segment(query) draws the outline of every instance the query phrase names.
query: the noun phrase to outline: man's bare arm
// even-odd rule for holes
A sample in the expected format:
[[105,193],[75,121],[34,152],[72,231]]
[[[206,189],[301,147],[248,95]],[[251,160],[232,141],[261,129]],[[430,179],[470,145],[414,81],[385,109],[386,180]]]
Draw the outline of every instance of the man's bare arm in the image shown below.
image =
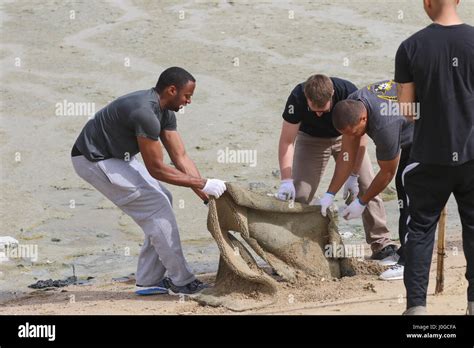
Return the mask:
[[361,138],[355,161],[352,172],[354,174],[359,174],[366,151],[367,147],[367,139],[368,137],[365,133]]
[[[195,164],[189,157],[186,152],[184,144],[181,137],[177,131],[161,131],[160,137],[173,163],[178,170],[193,177],[202,178]],[[195,193],[204,201],[208,201],[209,197],[201,190],[196,188],[192,188]]]
[[199,177],[195,177],[184,173],[170,166],[166,165],[163,161],[163,154],[161,142],[139,136],[137,138],[140,151],[146,167],[152,177],[158,180],[175,185],[200,189],[205,188],[206,180]]
[[415,82],[410,82],[408,83],[397,83],[397,89],[398,101],[401,113],[404,116],[411,122],[415,120],[420,116],[415,113],[416,89]]
[[391,181],[395,175],[397,171],[400,155],[392,160],[386,161],[378,161],[380,169],[367,190],[364,195],[359,198],[362,204],[366,204],[385,189]]
[[279,142],[279,146],[278,155],[281,175],[281,179],[283,180],[292,178],[292,169],[294,154],[294,144],[297,133],[299,129],[300,124],[293,124],[283,120],[281,133]]
[[333,194],[336,194],[344,184],[351,173],[353,171],[356,160],[357,153],[361,142],[361,137],[344,135],[343,134],[342,139],[341,151],[339,154],[336,161],[336,165],[335,170],[331,182],[327,191]]

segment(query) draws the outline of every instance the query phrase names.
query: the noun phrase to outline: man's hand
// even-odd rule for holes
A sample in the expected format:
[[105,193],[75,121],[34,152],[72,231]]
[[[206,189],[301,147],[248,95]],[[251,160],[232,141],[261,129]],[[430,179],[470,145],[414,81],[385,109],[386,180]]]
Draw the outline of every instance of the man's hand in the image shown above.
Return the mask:
[[333,204],[335,196],[334,194],[327,192],[326,192],[322,198],[320,200],[321,209],[321,213],[325,218],[327,214],[326,213],[327,208],[331,206]]
[[295,188],[294,184],[293,179],[285,179],[287,180],[282,180],[281,183],[279,190],[277,194],[277,198],[284,201],[289,200],[294,200],[295,198]]
[[359,192],[358,175],[351,174],[347,180],[344,186],[343,195],[343,199],[347,199],[351,193],[356,197],[358,196]]
[[366,207],[366,205],[361,204],[359,199],[355,199],[349,206],[345,208],[342,214],[344,218],[344,219],[348,220],[358,218],[361,216]]
[[224,181],[216,179],[207,179],[206,183],[203,189],[201,190],[206,194],[214,196],[215,198],[219,198],[226,190],[226,186]]

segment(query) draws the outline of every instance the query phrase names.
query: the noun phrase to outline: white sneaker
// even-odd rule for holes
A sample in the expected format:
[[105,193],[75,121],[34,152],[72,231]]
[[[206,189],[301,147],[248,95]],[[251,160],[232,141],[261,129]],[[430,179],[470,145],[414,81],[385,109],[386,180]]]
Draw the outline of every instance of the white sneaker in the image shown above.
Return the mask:
[[379,279],[388,281],[395,280],[403,280],[404,266],[399,264],[395,264],[395,265],[391,267],[387,270],[382,273],[379,277]]
[[378,261],[379,264],[383,266],[391,266],[396,265],[400,258],[400,256],[396,253],[394,254],[389,256],[383,259]]

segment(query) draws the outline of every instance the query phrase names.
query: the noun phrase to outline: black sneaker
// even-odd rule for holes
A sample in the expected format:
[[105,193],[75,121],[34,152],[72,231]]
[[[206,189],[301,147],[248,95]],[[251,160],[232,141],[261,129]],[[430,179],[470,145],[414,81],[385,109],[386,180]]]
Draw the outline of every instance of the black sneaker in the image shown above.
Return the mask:
[[397,252],[398,248],[396,245],[389,245],[385,247],[378,252],[374,254],[372,254],[371,259],[376,260],[381,260],[393,255]]
[[170,294],[186,294],[188,295],[197,294],[203,290],[209,287],[209,285],[204,283],[197,279],[183,286],[178,286],[174,284],[173,283],[170,278],[165,278],[163,281],[165,285],[165,287],[169,289]]

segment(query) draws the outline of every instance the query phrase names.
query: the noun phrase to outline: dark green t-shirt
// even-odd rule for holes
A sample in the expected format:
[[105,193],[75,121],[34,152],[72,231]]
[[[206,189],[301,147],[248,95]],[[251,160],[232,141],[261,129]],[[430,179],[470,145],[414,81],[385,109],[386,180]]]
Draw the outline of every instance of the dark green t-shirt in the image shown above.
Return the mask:
[[139,150],[136,136],[143,136],[157,141],[162,130],[177,130],[176,117],[173,111],[160,109],[158,95],[152,87],[151,89],[134,92],[118,98],[96,113],[93,117],[84,127],[75,143],[75,148],[90,161],[97,161],[112,158],[126,159],[137,154]]

